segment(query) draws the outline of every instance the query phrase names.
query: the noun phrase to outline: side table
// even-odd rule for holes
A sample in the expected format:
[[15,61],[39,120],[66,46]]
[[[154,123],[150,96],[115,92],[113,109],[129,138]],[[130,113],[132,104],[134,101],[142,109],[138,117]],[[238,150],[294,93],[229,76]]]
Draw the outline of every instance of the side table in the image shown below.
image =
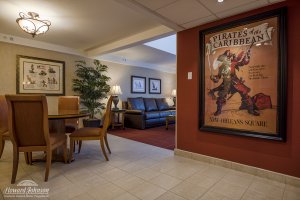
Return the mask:
[[[112,109],[111,112],[111,120],[112,118],[111,122],[112,128],[113,129],[116,127],[123,127],[121,128],[125,129],[124,122],[124,114],[126,110],[124,109]],[[121,116],[121,120],[120,122],[120,118]]]

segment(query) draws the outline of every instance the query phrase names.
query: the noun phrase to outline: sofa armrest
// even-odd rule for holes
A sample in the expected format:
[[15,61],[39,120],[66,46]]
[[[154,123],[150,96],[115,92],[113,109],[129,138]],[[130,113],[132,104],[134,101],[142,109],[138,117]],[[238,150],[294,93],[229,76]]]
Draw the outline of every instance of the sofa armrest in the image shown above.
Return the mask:
[[126,127],[141,129],[145,129],[145,115],[140,113],[144,113],[143,112],[139,112],[138,114],[138,112],[134,114],[132,113],[126,113],[125,111],[124,118],[124,122]]
[[126,109],[125,114],[130,114],[139,115],[143,115],[144,113],[144,111],[142,110],[127,110]]

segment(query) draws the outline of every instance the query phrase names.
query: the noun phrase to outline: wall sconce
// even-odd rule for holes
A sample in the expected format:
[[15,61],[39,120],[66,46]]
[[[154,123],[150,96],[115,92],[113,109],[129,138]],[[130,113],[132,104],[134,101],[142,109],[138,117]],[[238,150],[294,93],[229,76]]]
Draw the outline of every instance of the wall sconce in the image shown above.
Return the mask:
[[119,85],[115,85],[111,87],[111,94],[113,97],[114,108],[112,109],[116,110],[120,109],[118,108],[117,105],[119,101],[119,97],[117,96],[122,94],[122,93],[121,89]]

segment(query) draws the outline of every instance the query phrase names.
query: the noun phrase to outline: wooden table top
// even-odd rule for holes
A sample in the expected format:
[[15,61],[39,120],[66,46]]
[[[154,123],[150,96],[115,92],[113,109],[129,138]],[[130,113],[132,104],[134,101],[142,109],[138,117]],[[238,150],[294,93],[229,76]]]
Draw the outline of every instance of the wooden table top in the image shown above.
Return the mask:
[[49,120],[60,119],[64,119],[77,118],[86,117],[90,115],[90,113],[86,111],[81,111],[77,113],[67,113],[69,114],[54,112],[49,112],[48,114],[48,118]]

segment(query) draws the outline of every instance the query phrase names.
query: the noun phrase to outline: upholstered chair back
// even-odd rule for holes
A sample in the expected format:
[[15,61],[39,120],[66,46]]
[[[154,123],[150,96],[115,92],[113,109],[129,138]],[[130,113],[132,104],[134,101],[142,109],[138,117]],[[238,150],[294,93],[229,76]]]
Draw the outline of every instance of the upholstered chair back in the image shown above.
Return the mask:
[[9,131],[13,140],[12,143],[18,147],[37,146],[44,146],[49,145],[48,113],[47,102],[46,97],[41,95],[6,95],[6,99],[8,104],[8,123]]

